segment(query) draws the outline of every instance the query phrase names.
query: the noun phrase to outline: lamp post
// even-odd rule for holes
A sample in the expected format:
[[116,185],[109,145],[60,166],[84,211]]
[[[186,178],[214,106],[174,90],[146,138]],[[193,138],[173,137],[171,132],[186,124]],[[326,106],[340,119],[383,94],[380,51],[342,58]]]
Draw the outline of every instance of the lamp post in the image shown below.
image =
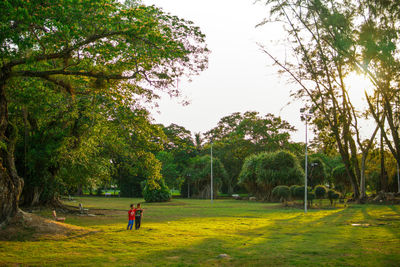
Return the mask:
[[307,213],[307,175],[308,155],[308,151],[307,153],[308,145],[308,138],[307,134],[308,120],[311,116],[311,114],[306,112],[305,108],[301,108],[300,111],[302,120],[305,120],[305,187],[304,192],[305,190],[304,199],[304,212]]
[[312,177],[313,171],[315,166],[318,166],[318,163],[317,162],[313,162],[309,165],[311,166],[310,179],[312,179],[313,175]]
[[213,203],[213,141],[211,141],[211,203]]
[[188,196],[187,194],[189,200],[190,197],[190,183],[189,178],[190,180],[190,174],[187,174],[187,178],[188,190]]

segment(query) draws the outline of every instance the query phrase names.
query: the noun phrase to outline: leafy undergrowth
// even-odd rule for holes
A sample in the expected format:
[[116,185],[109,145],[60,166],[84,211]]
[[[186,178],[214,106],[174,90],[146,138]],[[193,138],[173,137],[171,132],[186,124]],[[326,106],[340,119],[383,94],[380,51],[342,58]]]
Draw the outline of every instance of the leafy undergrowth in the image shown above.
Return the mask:
[[[81,201],[93,216],[66,215],[66,224],[79,229],[87,229],[87,233],[57,236],[49,238],[31,240],[27,238],[0,242],[0,265],[22,264],[27,265],[106,265],[165,266],[293,266],[396,266],[400,260],[400,206],[364,205],[353,205],[343,208],[324,210],[314,209],[305,214],[299,209],[274,204],[229,200],[218,200],[211,204],[209,200],[174,200],[168,203],[142,203],[145,210],[141,230],[126,231],[128,207],[130,203],[137,203],[140,199],[112,198],[79,198],[74,202],[66,202],[70,205],[77,205]],[[50,217],[50,211],[43,211],[39,214],[45,217]],[[226,257],[218,256],[227,253]]]

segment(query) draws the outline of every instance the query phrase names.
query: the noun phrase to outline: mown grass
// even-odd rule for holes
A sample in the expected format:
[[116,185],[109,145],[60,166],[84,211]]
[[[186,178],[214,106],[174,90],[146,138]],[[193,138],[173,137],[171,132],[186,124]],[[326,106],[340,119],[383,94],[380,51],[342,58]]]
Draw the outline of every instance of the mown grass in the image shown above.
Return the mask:
[[[0,243],[0,265],[20,264],[25,265],[68,265],[97,266],[116,265],[155,266],[275,266],[398,266],[400,259],[400,207],[379,205],[352,205],[335,209],[311,210],[305,215],[302,210],[294,208],[285,208],[278,204],[228,200],[217,200],[212,204],[207,200],[194,200],[178,199],[168,203],[142,203],[145,211],[141,229],[137,231],[126,231],[127,213],[130,203],[136,203],[143,200],[137,199],[93,197],[84,197],[65,203],[76,205],[80,202],[90,209],[90,213],[105,214],[92,217],[67,215],[66,223],[98,230],[88,235],[53,239],[9,241]],[[43,211],[41,215],[50,217],[50,211]],[[221,254],[229,254],[224,258],[217,257]],[[361,224],[356,227],[351,224]]]

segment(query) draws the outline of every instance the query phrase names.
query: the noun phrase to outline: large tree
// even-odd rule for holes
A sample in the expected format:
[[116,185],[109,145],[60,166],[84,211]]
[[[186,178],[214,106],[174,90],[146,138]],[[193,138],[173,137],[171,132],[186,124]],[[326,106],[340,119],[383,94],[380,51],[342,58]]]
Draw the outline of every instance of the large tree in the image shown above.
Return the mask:
[[291,153],[286,151],[280,151],[276,152],[266,152],[255,155],[252,155],[247,158],[240,173],[239,182],[245,186],[250,193],[254,194],[257,198],[265,200],[270,200],[273,188],[279,185],[288,185],[288,186],[301,183],[304,174],[302,168],[301,168],[297,158]]
[[224,165],[228,173],[228,177],[224,182],[222,189],[224,193],[232,194],[238,181],[238,177],[245,159],[245,158],[254,153],[265,151],[275,151],[281,149],[290,149],[291,145],[289,141],[291,132],[296,129],[288,123],[279,117],[269,114],[262,116],[257,112],[249,111],[244,113],[236,112],[220,119],[217,126],[204,134],[209,141],[213,139],[214,145],[214,152]]
[[9,114],[17,130],[16,155],[17,171],[24,179],[25,183],[22,196],[24,205],[32,205],[52,202],[56,205],[58,193],[63,193],[64,189],[73,190],[77,188],[81,188],[86,185],[90,178],[104,178],[110,175],[110,160],[104,156],[102,145],[106,132],[106,128],[110,122],[104,114],[104,101],[99,102],[99,98],[91,95],[76,95],[74,99],[67,97],[50,86],[44,84],[39,80],[32,83],[26,81],[23,86],[18,86],[19,90],[11,90],[9,96],[10,103],[9,108]]
[[1,1],[0,6],[2,13],[0,20],[0,53],[2,60],[0,64],[0,225],[6,223],[18,210],[18,203],[24,181],[16,172],[14,156],[15,144],[15,128],[9,116],[8,108],[9,104],[10,84],[26,79],[39,79],[72,96],[76,94],[110,92],[124,96],[120,102],[129,105],[130,96],[141,95],[151,98],[155,96],[154,89],[164,90],[173,95],[180,93],[172,86],[178,76],[196,74],[207,66],[207,50],[204,44],[204,35],[192,23],[164,13],[157,8],[140,5],[135,1],[127,1],[127,5],[113,0],[85,1],[54,0],[50,1],[35,0],[28,1]]
[[164,157],[164,161],[159,157],[158,157],[163,163],[163,175],[167,175],[168,179],[167,185],[174,187],[179,188],[182,182],[185,178],[185,171],[188,167],[192,158],[195,157],[198,152],[194,144],[191,132],[182,126],[174,124],[170,124],[169,126],[163,127],[163,131],[166,137],[163,141],[165,152],[158,156],[166,155],[168,152],[172,158],[173,164],[167,162],[167,158]]
[[[393,111],[395,91],[393,88],[398,88],[398,50],[396,46],[398,42],[398,11],[393,12],[399,4],[388,3],[391,1],[370,0],[357,1],[349,0],[337,2],[326,0],[307,0],[295,1],[267,0],[271,8],[271,13],[274,18],[285,23],[293,51],[292,57],[286,62],[281,61],[268,51],[264,51],[292,77],[295,82],[300,85],[297,96],[307,100],[310,106],[315,112],[316,117],[313,122],[325,140],[334,141],[342,158],[347,175],[352,185],[355,198],[365,198],[365,165],[367,157],[379,128],[392,152],[396,157],[398,145],[398,137],[396,120]],[[375,86],[375,94],[369,95],[365,89],[369,110],[365,115],[371,114],[377,123],[376,127],[372,129],[368,138],[363,138],[360,132],[360,122],[361,114],[366,111],[355,107],[349,93],[349,85],[345,78],[354,71],[360,71],[366,73]],[[384,127],[385,120],[391,126],[387,135]],[[362,154],[361,163],[357,156],[360,150]]]
[[208,154],[203,156],[197,156],[191,159],[189,167],[186,169],[186,173],[190,175],[186,181],[186,186],[183,187],[181,193],[183,195],[188,192],[186,190],[187,183],[189,183],[190,196],[197,198],[209,199],[211,196],[211,174],[213,177],[213,198],[215,199],[222,184],[222,181],[226,179],[227,175],[224,166],[218,158],[213,157],[212,163],[213,165],[212,174],[211,173],[211,158]]

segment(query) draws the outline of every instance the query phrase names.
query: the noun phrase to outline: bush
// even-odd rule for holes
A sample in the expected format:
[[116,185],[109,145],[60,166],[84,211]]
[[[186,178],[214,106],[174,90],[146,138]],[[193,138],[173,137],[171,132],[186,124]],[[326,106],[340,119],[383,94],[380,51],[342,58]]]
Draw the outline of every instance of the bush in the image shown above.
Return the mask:
[[313,203],[313,199],[314,200],[316,196],[315,193],[310,190],[308,190],[307,193],[307,200],[310,207],[311,207]]
[[246,158],[243,164],[241,171],[239,175],[239,182],[238,184],[242,186],[250,193],[258,197],[263,196],[262,192],[261,187],[258,186],[257,181],[256,169],[257,163],[258,155],[254,154]]
[[[307,174],[307,181],[309,186],[314,187],[319,184],[321,184],[325,183],[327,179],[326,176],[326,171],[324,165],[324,164],[321,159],[312,155],[309,158],[307,166],[308,171]],[[304,169],[305,161],[303,157],[301,164],[301,165]]]
[[295,199],[301,200],[303,199],[304,201],[304,186],[296,186],[294,189],[294,195]]
[[150,185],[147,181],[147,180],[142,183],[143,189],[143,196],[146,202],[165,202],[170,200],[171,198],[171,193],[169,189],[165,184],[163,180],[159,180],[158,182],[158,186]]
[[334,205],[337,199],[339,199],[339,198],[341,194],[338,192],[334,190],[330,189],[329,189],[327,193],[328,197],[329,201],[330,199],[331,206],[335,206]]
[[[294,195],[295,199],[302,200],[303,200],[304,203],[304,194],[305,196],[304,188],[305,190],[304,186],[297,186],[293,189],[294,191]],[[310,187],[307,187],[307,197],[309,201],[309,195],[312,199],[312,201],[315,197],[315,194],[310,195],[310,194],[312,191]]]
[[296,198],[294,192],[295,192],[295,188],[299,185],[293,185],[289,187],[290,193],[290,198],[293,200],[297,199]]
[[346,193],[351,191],[351,184],[348,178],[345,166],[343,165],[345,164],[340,164],[339,166],[335,167],[332,171],[333,182],[335,186],[335,189],[340,191],[342,193],[340,194],[346,195]]
[[327,191],[326,187],[322,185],[317,185],[314,189],[314,191],[316,199],[320,199],[320,207],[322,204],[322,199],[325,198]]
[[304,199],[304,186],[296,186],[294,189],[294,195],[295,199],[300,200]]
[[[293,185],[288,189],[290,189],[290,193],[292,200],[298,200],[302,198],[302,197],[299,197],[299,195],[296,195],[301,193],[300,191],[298,192],[295,190],[301,190],[296,188],[301,187],[305,188],[303,187],[305,186]],[[304,196],[304,190],[301,192],[303,192],[303,196]]]
[[318,185],[314,188],[314,192],[317,199],[321,199],[325,198],[326,193],[327,191],[325,187],[326,186],[321,185]]
[[287,201],[290,195],[290,190],[288,186],[284,186],[280,185],[282,186],[276,186],[272,191],[272,196],[279,199],[280,201],[285,202]]

